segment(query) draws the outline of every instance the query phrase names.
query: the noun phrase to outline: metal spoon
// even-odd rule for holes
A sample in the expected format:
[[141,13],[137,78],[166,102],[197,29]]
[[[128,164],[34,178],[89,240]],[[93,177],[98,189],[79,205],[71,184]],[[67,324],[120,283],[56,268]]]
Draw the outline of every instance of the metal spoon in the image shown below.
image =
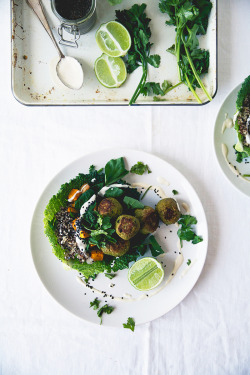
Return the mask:
[[63,84],[69,88],[74,89],[80,89],[83,83],[83,73],[82,68],[79,62],[75,58],[66,56],[62,53],[57,43],[49,25],[43,10],[41,0],[26,0],[28,4],[32,9],[37,16],[40,21],[50,37],[58,53],[60,58],[56,66],[57,75],[60,80]]

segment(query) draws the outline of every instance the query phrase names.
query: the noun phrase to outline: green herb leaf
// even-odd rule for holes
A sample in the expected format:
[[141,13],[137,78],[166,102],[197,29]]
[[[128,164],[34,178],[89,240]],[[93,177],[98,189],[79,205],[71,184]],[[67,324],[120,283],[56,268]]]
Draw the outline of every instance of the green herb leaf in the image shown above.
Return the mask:
[[188,258],[187,265],[189,266],[191,264],[191,260],[189,259]]
[[126,170],[124,161],[125,160],[121,157],[117,159],[113,159],[108,162],[105,167],[105,183],[107,186],[116,182],[117,182],[117,180],[121,179],[130,172]]
[[139,209],[144,208],[144,205],[139,201],[133,198],[126,196],[125,196],[123,200],[123,201],[126,205],[128,208],[129,209]]
[[142,162],[138,161],[136,164],[131,167],[130,172],[130,173],[139,174],[137,175],[142,175],[146,172],[148,172],[148,174],[152,173],[149,168],[147,164],[145,164]]
[[122,195],[123,194],[123,190],[117,187],[113,187],[113,188],[108,189],[105,194],[105,197],[118,197]]
[[173,195],[178,195],[179,194],[177,190],[172,190]]
[[245,100],[246,96],[250,94],[250,74],[244,81],[237,95],[236,106],[236,107],[238,111],[242,108],[244,100]]
[[142,67],[142,76],[140,81],[129,103],[130,106],[135,103],[138,97],[141,93],[143,88],[146,82],[148,71],[148,63],[155,67],[159,67],[160,61],[160,55],[150,55],[150,51],[152,44],[150,41],[151,33],[150,29],[149,24],[151,20],[147,17],[145,12],[146,8],[146,4],[144,3],[140,5],[135,4],[129,9],[120,11],[116,11],[116,20],[125,26],[129,32],[132,40],[132,45],[128,53],[126,64],[128,73],[131,73],[140,66]]
[[76,201],[75,203],[75,207],[79,212],[83,204],[87,202],[95,193],[94,190],[90,189],[88,190],[82,194],[80,196]]
[[129,317],[127,320],[127,323],[125,323],[124,322],[123,327],[129,329],[134,332],[135,326],[135,322],[133,318]]
[[100,317],[100,324],[102,324],[102,317],[103,313],[110,314],[113,312],[114,309],[115,308],[107,304],[104,305],[104,306],[100,308],[97,312],[97,316]]
[[94,310],[97,310],[99,307],[101,301],[96,297],[94,300],[95,301],[90,302],[90,307],[93,307]]
[[156,239],[155,236],[151,235],[149,238],[149,245],[151,252],[151,253],[153,257],[157,257],[159,255],[164,253],[164,252],[159,244]]
[[110,279],[113,279],[116,275],[117,274],[111,273],[105,273],[105,276]]
[[123,0],[109,0],[107,1],[111,4],[109,5],[115,6],[113,5],[121,4]]
[[181,228],[178,229],[177,234],[181,241],[184,240],[188,241],[192,241],[193,244],[196,244],[203,241],[202,237],[196,235],[192,227],[193,227],[193,225],[197,224],[197,219],[194,217],[190,215],[182,215],[178,222],[179,225],[181,225]]
[[235,144],[233,147],[235,150],[236,157],[236,161],[239,163],[243,163],[242,162],[244,159],[249,157],[249,156],[246,152],[242,151],[244,152],[240,152],[235,149]]

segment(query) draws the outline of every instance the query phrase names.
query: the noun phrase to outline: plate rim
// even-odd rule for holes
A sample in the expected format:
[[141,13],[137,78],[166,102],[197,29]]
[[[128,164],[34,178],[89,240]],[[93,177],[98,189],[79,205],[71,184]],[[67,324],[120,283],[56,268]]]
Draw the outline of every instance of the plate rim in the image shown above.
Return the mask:
[[[222,165],[219,160],[218,154],[219,150],[217,150],[216,143],[216,133],[217,127],[220,125],[217,125],[220,113],[223,107],[229,98],[233,93],[234,91],[239,90],[242,85],[244,81],[242,81],[242,82],[238,84],[231,90],[223,101],[218,110],[217,113],[214,126],[213,137],[213,145],[214,153],[216,158],[217,164],[220,168],[224,177],[226,178],[226,180],[230,182],[230,183],[234,188],[245,196],[249,198],[250,198],[250,193],[248,194],[235,184],[229,176],[225,173]],[[233,173],[229,174],[231,175],[232,174],[233,176]],[[235,108],[236,110],[236,105]]]
[[[98,151],[87,153],[75,159],[71,162],[64,166],[46,185],[41,192],[37,201],[35,205],[30,224],[30,234],[29,238],[30,250],[32,259],[37,275],[45,289],[53,300],[67,311],[72,315],[87,323],[90,323],[94,325],[98,325],[96,322],[89,320],[72,311],[62,304],[59,300],[54,297],[52,293],[47,287],[44,283],[37,267],[34,257],[32,247],[32,231],[34,224],[37,212],[39,209],[39,205],[42,200],[44,195],[50,184],[54,182],[62,172],[69,168],[82,159],[86,157],[91,157],[95,155],[99,155],[106,152],[119,152],[125,159],[127,153],[132,152],[136,152],[140,154],[140,155],[144,154],[150,156],[152,156],[168,165],[175,170],[180,174],[184,181],[189,184],[191,188],[195,194],[200,204],[202,211],[204,221],[205,233],[202,234],[206,239],[206,244],[204,250],[203,258],[201,260],[200,268],[198,272],[194,281],[190,283],[188,290],[180,300],[172,305],[169,309],[163,313],[161,313],[152,319],[136,323],[137,326],[149,323],[165,315],[172,310],[182,302],[187,297],[194,287],[198,281],[203,270],[207,257],[209,237],[209,231],[207,219],[205,211],[202,203],[199,196],[196,191],[196,190],[183,173],[179,171],[180,170],[164,159],[153,153],[134,149],[130,148],[120,148],[116,147],[114,148],[105,148]],[[102,325],[108,327],[118,328],[117,324],[111,324],[108,322]]]

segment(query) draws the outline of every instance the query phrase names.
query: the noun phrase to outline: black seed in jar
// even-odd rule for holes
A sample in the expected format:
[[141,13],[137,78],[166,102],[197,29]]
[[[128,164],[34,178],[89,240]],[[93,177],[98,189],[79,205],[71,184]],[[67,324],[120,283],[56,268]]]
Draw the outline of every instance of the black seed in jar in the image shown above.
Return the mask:
[[71,20],[76,20],[82,18],[87,15],[91,7],[92,1],[93,0],[55,0],[55,8],[59,15],[66,19]]

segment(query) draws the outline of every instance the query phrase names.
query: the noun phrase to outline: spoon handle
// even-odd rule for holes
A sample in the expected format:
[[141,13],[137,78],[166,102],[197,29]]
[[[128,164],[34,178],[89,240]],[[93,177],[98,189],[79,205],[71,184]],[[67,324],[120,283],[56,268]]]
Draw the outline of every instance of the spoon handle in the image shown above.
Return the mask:
[[50,37],[59,54],[62,59],[64,56],[57,44],[57,43],[49,25],[46,17],[42,7],[41,0],[26,0],[28,4],[32,9],[35,13],[45,29]]

